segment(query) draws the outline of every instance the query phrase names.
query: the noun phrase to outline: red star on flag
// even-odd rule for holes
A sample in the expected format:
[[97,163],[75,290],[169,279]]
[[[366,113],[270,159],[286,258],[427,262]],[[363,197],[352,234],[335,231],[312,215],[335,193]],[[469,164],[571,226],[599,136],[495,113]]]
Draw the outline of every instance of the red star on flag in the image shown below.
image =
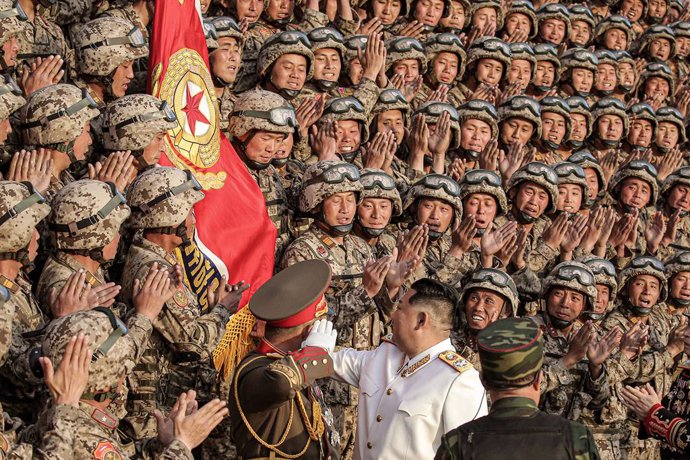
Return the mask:
[[190,84],[188,81],[186,89],[186,104],[182,109],[186,116],[187,123],[189,126],[191,134],[196,135],[196,123],[200,122],[211,125],[209,121],[203,113],[201,112],[199,107],[204,94],[202,90],[192,96]]

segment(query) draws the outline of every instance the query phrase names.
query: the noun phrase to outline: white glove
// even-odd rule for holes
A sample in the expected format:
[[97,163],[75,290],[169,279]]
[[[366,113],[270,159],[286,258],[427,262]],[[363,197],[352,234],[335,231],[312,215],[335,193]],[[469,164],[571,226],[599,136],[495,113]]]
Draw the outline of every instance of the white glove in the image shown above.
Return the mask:
[[325,320],[319,320],[315,322],[309,334],[302,344],[302,347],[312,346],[325,349],[328,353],[332,353],[336,344],[337,334],[337,330],[334,329],[332,321]]

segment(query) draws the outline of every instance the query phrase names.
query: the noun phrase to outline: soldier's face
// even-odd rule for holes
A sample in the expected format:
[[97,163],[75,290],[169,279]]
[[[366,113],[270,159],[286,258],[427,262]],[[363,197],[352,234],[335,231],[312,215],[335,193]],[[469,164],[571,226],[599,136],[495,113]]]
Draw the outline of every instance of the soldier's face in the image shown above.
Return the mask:
[[680,137],[678,127],[673,123],[664,121],[659,124],[656,135],[656,144],[660,147],[668,149],[674,148],[678,143]]
[[283,141],[278,148],[274,157],[276,159],[284,159],[289,157],[291,153],[294,143],[294,136],[290,133]]
[[479,28],[483,28],[490,24],[494,27],[497,27],[497,13],[495,9],[491,7],[485,7],[477,10],[472,17],[471,25]]
[[391,25],[399,17],[401,10],[401,4],[400,0],[373,0],[372,3],[373,16],[379,18],[384,25]]
[[584,141],[587,136],[587,120],[585,116],[580,114],[571,114],[571,127],[570,140],[579,141]]
[[585,46],[589,42],[591,38],[592,32],[590,25],[584,21],[576,20],[571,23],[571,27],[570,40],[573,44],[581,46]]
[[430,230],[440,233],[444,233],[449,227],[453,219],[454,213],[453,207],[445,201],[439,199],[425,198],[420,198],[417,208],[417,225],[427,224]]
[[5,63],[7,67],[14,67],[16,64],[16,60],[19,50],[19,46],[18,41],[16,35],[14,35],[6,41],[2,46],[3,54],[3,58]]
[[537,62],[537,63],[534,81],[535,86],[551,87],[555,81],[555,67],[552,62],[542,61]]
[[114,96],[118,98],[124,96],[128,88],[129,84],[134,77],[133,66],[133,61],[127,61],[117,67],[113,75],[112,92]]
[[346,192],[342,193],[337,193],[326,198],[322,205],[323,214],[325,222],[331,226],[349,225],[353,221],[357,207],[357,199],[354,192]]
[[690,53],[690,37],[676,37],[677,53],[680,57],[687,57]]
[[248,159],[263,164],[269,164],[279,149],[285,139],[285,134],[266,131],[256,131],[255,135],[253,136],[245,146],[245,154]]
[[671,209],[675,210],[679,209],[683,211],[690,211],[690,187],[684,184],[680,184],[673,187],[669,193],[666,201],[668,205]]
[[212,74],[227,83],[234,83],[241,63],[241,49],[237,40],[231,36],[218,39],[219,48],[215,50],[209,55]]
[[382,112],[377,117],[377,132],[381,132],[384,133],[389,131],[394,133],[396,142],[399,146],[401,144],[404,138],[404,133],[405,123],[402,111],[396,109]]
[[564,41],[566,33],[566,25],[564,21],[556,18],[549,18],[541,22],[539,26],[539,36],[546,42],[556,46],[560,45]]
[[650,0],[648,3],[648,7],[647,14],[648,18],[661,19],[666,15],[667,9],[667,4],[666,0]]
[[503,63],[495,59],[487,58],[479,60],[476,70],[476,79],[480,82],[492,86],[497,86],[502,77],[503,69]]
[[492,195],[484,193],[474,193],[467,196],[463,202],[463,215],[465,216],[474,215],[477,229],[486,229],[496,216],[497,208],[496,200]]
[[532,66],[530,62],[526,60],[518,59],[512,60],[508,80],[511,84],[520,81],[520,88],[524,90],[527,87],[531,80],[531,72]]
[[598,91],[611,91],[615,90],[617,83],[617,76],[615,67],[613,65],[606,63],[602,64],[599,64],[595,87]]
[[631,88],[635,85],[636,80],[636,76],[634,67],[629,63],[625,62],[619,64],[619,74],[620,84],[625,86]]
[[690,272],[684,271],[676,274],[671,278],[669,287],[671,295],[674,299],[690,300]]
[[641,19],[644,9],[644,5],[642,0],[623,0],[621,3],[620,14],[625,17],[632,22],[635,22]]
[[357,214],[359,221],[363,227],[378,229],[385,228],[388,224],[392,215],[393,207],[390,199],[382,198],[364,198],[358,207]]
[[649,275],[638,275],[628,282],[628,296],[632,305],[636,307],[651,308],[658,302],[660,294],[660,282],[655,276]]
[[453,83],[458,73],[458,58],[456,54],[447,52],[440,52],[434,60],[432,64],[432,70],[434,75],[439,82],[449,85]]
[[590,92],[593,85],[594,79],[594,74],[591,70],[582,68],[573,68],[571,75],[571,83],[574,89],[579,92],[586,93]]
[[4,145],[9,135],[12,131],[11,122],[10,124],[9,118],[0,122],[0,145]]
[[420,74],[420,70],[419,61],[416,59],[403,59],[396,61],[393,65],[393,70],[395,74],[402,74],[404,77],[404,82],[409,83],[413,82]]
[[506,18],[505,23],[505,29],[506,33],[510,36],[519,31],[528,34],[528,38],[531,31],[531,23],[530,19],[527,15],[520,13],[514,13]]
[[256,22],[260,16],[263,11],[264,5],[263,0],[235,0],[237,17],[238,23],[245,19],[247,19],[250,24]]
[[330,81],[337,81],[339,77],[341,68],[340,56],[337,50],[330,48],[316,50],[314,53],[315,57],[314,66],[314,79]]
[[[145,165],[151,165],[157,164],[161,156],[164,152],[164,146],[165,132],[162,132],[155,135],[149,144],[143,149],[142,155]],[[143,167],[144,165],[139,165]]]
[[565,117],[559,114],[551,112],[543,112],[541,117],[542,121],[542,139],[550,141],[556,144],[561,144],[564,140],[567,127]]
[[508,313],[506,312],[502,313],[505,305],[505,301],[503,297],[491,290],[480,288],[475,288],[468,293],[465,299],[465,314],[468,326],[473,330],[482,330]]
[[646,97],[651,98],[656,96],[665,99],[669,96],[670,91],[670,87],[668,82],[665,78],[654,76],[647,78],[644,86],[645,88],[644,93]]
[[623,180],[620,190],[620,200],[623,205],[637,209],[641,209],[648,205],[651,198],[651,189],[650,184],[643,180],[635,177],[629,177]]
[[565,211],[571,213],[577,213],[581,209],[583,197],[582,188],[580,185],[574,184],[562,184],[558,186],[558,200],[557,209],[560,211]]
[[608,307],[609,302],[610,298],[610,288],[606,285],[600,284],[596,284],[597,293],[594,311],[597,314],[601,314],[605,313]]
[[337,138],[337,152],[343,154],[349,154],[359,149],[361,142],[361,129],[360,122],[353,120],[339,120],[337,123],[336,140]]
[[592,168],[585,168],[584,170],[588,187],[588,195],[590,200],[595,200],[599,192],[599,181],[596,170]]
[[630,130],[628,136],[628,140],[631,145],[642,147],[649,147],[652,141],[653,133],[653,125],[647,120],[638,119],[633,121],[630,126]]
[[444,0],[417,0],[414,14],[414,18],[423,24],[433,27],[437,26],[443,14],[444,8]]
[[625,30],[619,29],[609,29],[604,35],[604,44],[606,49],[617,51],[624,50],[627,48],[627,34]]
[[28,248],[28,255],[29,261],[34,261],[36,257],[39,246],[39,241],[40,235],[38,230],[34,229]]
[[200,0],[201,11],[203,15],[206,15],[211,4],[211,0]]
[[607,115],[603,115],[597,120],[597,124],[599,135],[603,140],[617,141],[622,138],[624,130],[624,122],[618,115],[608,114]]
[[268,17],[275,20],[280,20],[287,19],[291,17],[294,9],[294,0],[269,0],[267,9],[266,10]]
[[549,292],[547,296],[547,310],[550,315],[558,319],[565,321],[573,321],[579,317],[585,306],[585,297],[581,292],[562,287],[554,287]]
[[671,44],[668,39],[662,38],[658,38],[653,40],[649,46],[649,51],[651,55],[661,61],[665,61],[669,58],[671,51]]
[[466,14],[463,6],[461,2],[455,1],[451,1],[451,15],[447,17],[441,19],[440,22],[443,26],[448,28],[463,29],[465,24],[466,18]]
[[549,203],[549,195],[545,188],[533,182],[525,182],[519,186],[519,188],[515,198],[515,204],[516,208],[534,218],[538,218],[543,214]]
[[464,122],[461,127],[461,147],[464,149],[479,152],[483,151],[486,146],[490,141],[492,135],[491,126],[487,123],[481,120],[471,119]]
[[90,133],[90,125],[89,121],[86,121],[83,127],[82,132],[76,139],[73,146],[73,151],[75,156],[78,160],[82,160],[86,158],[88,150],[92,143],[92,139]]
[[501,128],[501,132],[502,140],[505,144],[510,145],[515,143],[519,143],[523,145],[527,144],[530,140],[534,132],[534,125],[529,121],[519,118],[509,118],[502,123]]
[[350,61],[349,70],[348,74],[351,81],[353,85],[357,85],[361,82],[363,74],[363,68],[361,63],[358,58],[354,58],[354,59]]
[[279,89],[300,90],[302,89],[306,80],[308,69],[307,59],[303,55],[289,53],[281,56],[275,62],[271,75],[271,81],[274,86]]

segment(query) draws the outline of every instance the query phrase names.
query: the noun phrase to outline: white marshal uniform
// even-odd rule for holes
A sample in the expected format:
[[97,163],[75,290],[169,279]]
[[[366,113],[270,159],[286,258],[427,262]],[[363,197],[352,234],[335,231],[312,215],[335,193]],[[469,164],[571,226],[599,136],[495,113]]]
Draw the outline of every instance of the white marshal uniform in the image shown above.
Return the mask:
[[376,349],[369,351],[359,351],[352,349],[344,349],[332,353],[335,377],[359,388],[358,425],[354,458],[360,460],[432,460],[440,444],[442,435],[465,423],[487,414],[485,391],[480,381],[479,374],[469,362],[456,353],[450,339],[446,339],[410,359],[391,342],[385,341]]

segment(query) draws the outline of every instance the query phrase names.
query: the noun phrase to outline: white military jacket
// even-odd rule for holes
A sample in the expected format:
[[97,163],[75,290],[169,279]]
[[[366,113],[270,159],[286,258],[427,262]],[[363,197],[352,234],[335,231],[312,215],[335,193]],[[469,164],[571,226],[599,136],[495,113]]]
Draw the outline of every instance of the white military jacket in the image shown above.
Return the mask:
[[372,351],[357,351],[353,349],[344,349],[332,353],[335,377],[359,388],[360,392],[358,411],[357,444],[354,456],[355,460],[396,460],[411,459],[418,460],[433,459],[443,434],[465,423],[487,414],[485,391],[480,381],[479,374],[469,362],[456,353],[449,338],[410,359],[392,343],[387,341]]

